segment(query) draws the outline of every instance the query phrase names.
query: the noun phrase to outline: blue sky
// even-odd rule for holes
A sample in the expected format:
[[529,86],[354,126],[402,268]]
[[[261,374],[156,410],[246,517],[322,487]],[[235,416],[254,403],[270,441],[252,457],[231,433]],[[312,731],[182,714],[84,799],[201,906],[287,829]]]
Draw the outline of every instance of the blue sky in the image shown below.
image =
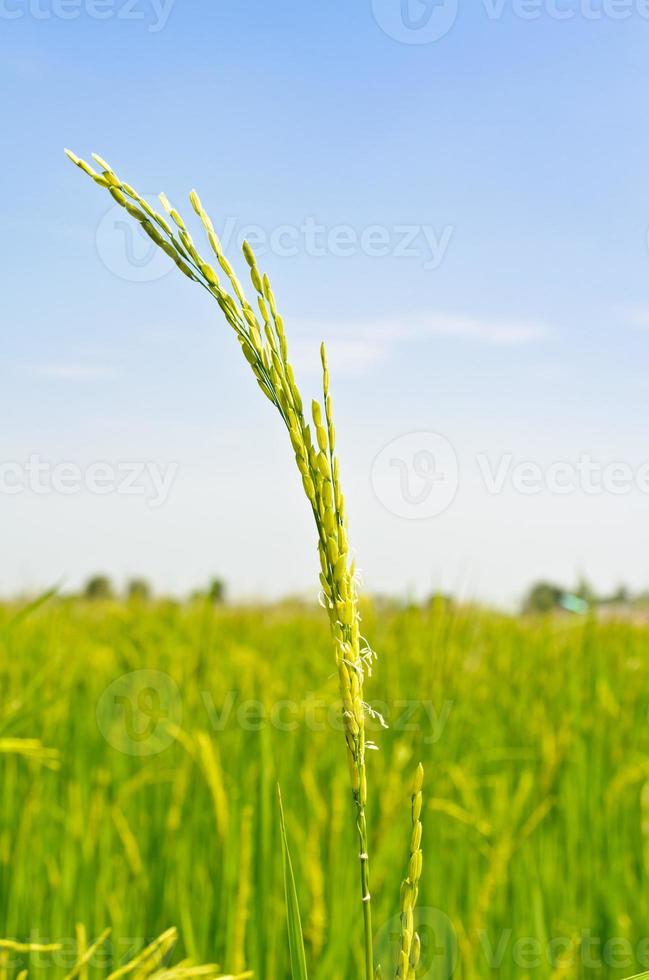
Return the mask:
[[[649,132],[648,83],[649,10],[643,0],[491,0],[427,5],[388,0],[319,4],[129,0],[0,0],[3,192],[2,297],[3,539],[0,590],[34,589],[60,580],[73,588],[94,570],[106,570],[118,580],[144,573],[161,589],[183,592],[218,572],[237,596],[270,596],[314,588],[313,537],[285,438],[208,298],[156,259],[110,209],[111,201],[63,158],[63,145],[86,157],[96,150],[144,194],[164,190],[179,207],[195,185],[234,255],[241,232],[251,225],[279,299],[305,389],[317,387],[317,341],[330,340],[340,446],[354,541],[368,589],[420,595],[440,586],[501,603],[512,603],[531,579],[544,575],[568,581],[585,572],[604,590],[622,580],[649,587],[647,488],[639,485],[648,450],[646,362],[649,351]],[[599,489],[588,491],[575,473],[586,455],[607,472]],[[87,470],[99,462],[113,468],[112,490],[89,489]],[[51,470],[67,464],[78,474],[78,492],[61,493]],[[547,474],[554,463],[566,464],[571,492],[559,493]],[[124,465],[140,465],[142,494],[124,492]],[[24,473],[33,457],[50,466],[39,491]],[[153,468],[171,481],[160,503],[147,475]],[[540,482],[532,493],[520,489],[528,462]],[[430,460],[441,467],[442,480],[427,485]],[[454,493],[434,504],[445,478]],[[615,483],[609,468],[618,462],[627,474]],[[504,474],[496,492],[487,474]]]

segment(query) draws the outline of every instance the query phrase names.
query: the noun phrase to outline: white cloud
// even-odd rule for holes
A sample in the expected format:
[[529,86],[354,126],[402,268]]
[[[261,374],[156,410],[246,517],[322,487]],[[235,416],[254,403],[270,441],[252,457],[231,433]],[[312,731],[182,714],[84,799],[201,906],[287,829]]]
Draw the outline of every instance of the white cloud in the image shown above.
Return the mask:
[[493,319],[442,313],[405,314],[403,319],[385,318],[331,322],[321,321],[302,321],[302,339],[292,345],[292,357],[301,370],[315,369],[318,365],[317,346],[321,339],[325,339],[332,368],[338,373],[356,374],[365,373],[375,365],[388,359],[392,352],[401,345],[422,342],[434,337],[447,337],[489,345],[506,346],[522,345],[543,340],[550,332],[547,326],[538,322],[514,319]]
[[0,71],[5,71],[21,80],[30,81],[38,81],[42,79],[46,73],[47,66],[45,60],[31,53],[12,53],[0,55]]
[[634,309],[624,311],[623,314],[631,326],[645,329],[649,328],[649,309],[636,308]]
[[38,377],[59,380],[77,380],[84,381],[109,377],[111,373],[108,369],[101,365],[59,362],[53,362],[44,364],[30,366],[29,373]]
[[515,319],[503,319],[497,320],[458,315],[434,314],[430,316],[422,316],[418,322],[419,336],[432,335],[452,336],[472,338],[488,344],[505,345],[518,345],[542,340],[548,333],[547,327],[539,323]]
[[290,345],[289,355],[292,363],[302,374],[320,373],[320,362],[319,347],[322,339],[326,339],[327,355],[330,368],[337,375],[356,375],[368,373],[375,364],[385,360],[390,345],[380,338],[364,337],[340,336],[338,330],[334,331],[314,323],[312,338],[298,340]]

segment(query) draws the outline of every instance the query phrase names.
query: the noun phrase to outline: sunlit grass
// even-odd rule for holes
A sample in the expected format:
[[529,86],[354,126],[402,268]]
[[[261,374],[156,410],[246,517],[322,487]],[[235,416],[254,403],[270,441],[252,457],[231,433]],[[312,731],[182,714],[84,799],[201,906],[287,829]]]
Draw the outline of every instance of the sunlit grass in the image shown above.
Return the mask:
[[[288,967],[281,840],[275,799],[278,779],[291,803],[286,816],[309,961],[318,980],[356,980],[363,965],[348,933],[358,929],[357,870],[348,818],[348,787],[332,728],[340,725],[337,677],[327,666],[328,632],[318,609],[216,609],[206,604],[91,604],[54,599],[6,629],[16,610],[0,609],[0,744],[18,751],[0,751],[0,935],[16,942],[62,943],[69,960],[50,959],[46,975],[62,979],[71,968],[79,921],[93,938],[112,928],[101,959],[90,962],[89,977],[107,976],[175,923],[180,940],[169,962],[219,963],[224,973],[244,967],[265,980],[285,980]],[[377,957],[396,963],[400,882],[410,825],[407,786],[420,757],[429,775],[424,806],[427,848],[420,890],[423,965],[437,964],[437,978],[456,957],[455,977],[624,977],[646,968],[649,915],[649,630],[638,625],[565,620],[525,621],[440,605],[428,611],[362,612],[382,661],[367,691],[390,725],[369,761],[372,786],[367,813],[374,845]],[[14,966],[30,966],[27,953]]]

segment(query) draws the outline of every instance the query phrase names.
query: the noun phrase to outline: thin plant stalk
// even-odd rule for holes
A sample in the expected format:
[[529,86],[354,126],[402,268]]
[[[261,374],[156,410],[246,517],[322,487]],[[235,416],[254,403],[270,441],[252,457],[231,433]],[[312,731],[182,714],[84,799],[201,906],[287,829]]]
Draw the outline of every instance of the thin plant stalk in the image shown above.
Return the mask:
[[420,958],[420,936],[415,930],[414,916],[418,895],[423,861],[422,846],[422,827],[421,818],[422,804],[423,766],[419,763],[414,777],[411,796],[411,822],[412,826],[407,877],[402,882],[400,903],[401,909],[401,936],[396,975],[396,980],[415,980]]

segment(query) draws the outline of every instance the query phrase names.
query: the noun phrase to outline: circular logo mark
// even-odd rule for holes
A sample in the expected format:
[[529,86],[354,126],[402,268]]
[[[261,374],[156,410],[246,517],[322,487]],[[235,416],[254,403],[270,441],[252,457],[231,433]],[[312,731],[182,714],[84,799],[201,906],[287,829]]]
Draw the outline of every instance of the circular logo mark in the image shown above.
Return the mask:
[[[415,929],[421,939],[421,952],[420,961],[417,971],[417,980],[450,980],[456,966],[458,957],[458,942],[456,933],[450,918],[439,909],[432,907],[424,907],[415,909],[414,917]],[[401,921],[399,915],[395,915],[380,928],[376,936],[376,961],[381,967],[383,977],[395,976],[398,964],[398,956],[401,945]]]
[[389,512],[399,517],[414,520],[426,519],[440,515],[450,506],[456,496],[459,484],[459,470],[457,456],[450,442],[442,435],[432,432],[412,432],[398,437],[384,447],[374,460],[371,473],[372,487],[377,498]]
[[169,675],[160,671],[143,669],[126,673],[111,683],[104,691],[99,700],[96,713],[98,726],[103,736],[110,745],[125,754],[136,756],[148,756],[160,753],[174,741],[173,726],[180,723],[182,715],[181,695],[178,686]]
[[170,259],[147,235],[136,220],[132,219],[117,202],[104,216],[97,227],[96,238],[96,246],[99,257],[108,270],[121,279],[132,282],[149,282],[161,279],[169,273],[173,267]]
[[374,18],[383,31],[389,36],[401,43],[408,44],[428,44],[439,40],[448,34],[454,25],[458,15],[459,0],[372,0],[372,7]]

